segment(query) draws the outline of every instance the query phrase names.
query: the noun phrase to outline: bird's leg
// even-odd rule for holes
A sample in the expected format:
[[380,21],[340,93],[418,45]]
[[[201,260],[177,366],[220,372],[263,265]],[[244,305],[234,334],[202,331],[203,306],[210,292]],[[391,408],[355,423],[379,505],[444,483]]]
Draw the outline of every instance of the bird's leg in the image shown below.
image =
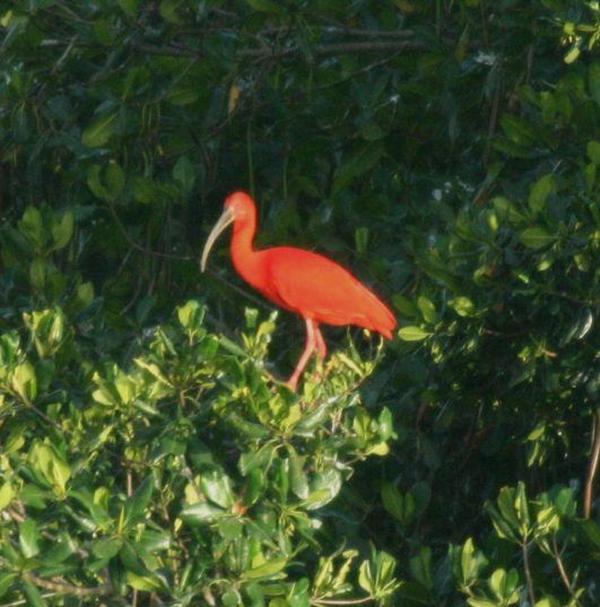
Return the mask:
[[318,359],[317,372],[316,376],[319,381],[324,380],[327,374],[323,367],[323,363],[326,357],[327,353],[327,347],[318,325],[315,321],[315,327],[316,349]]
[[317,347],[317,341],[315,337],[315,328],[317,333],[318,332],[312,319],[305,319],[307,332],[306,346],[302,355],[299,360],[297,365],[292,375],[286,383],[286,384],[291,390],[295,391],[300,377],[312,353]]
[[327,347],[324,340],[317,323],[314,323],[314,327],[315,333],[317,354],[321,360],[324,360],[327,354]]

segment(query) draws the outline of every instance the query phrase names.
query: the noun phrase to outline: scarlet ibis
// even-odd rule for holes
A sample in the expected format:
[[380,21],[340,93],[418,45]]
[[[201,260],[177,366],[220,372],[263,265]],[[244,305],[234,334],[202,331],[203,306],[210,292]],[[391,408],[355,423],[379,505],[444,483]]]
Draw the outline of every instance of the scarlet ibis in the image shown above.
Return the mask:
[[326,356],[327,349],[319,327],[319,323],[334,325],[356,325],[379,333],[388,339],[392,339],[392,333],[397,323],[393,313],[378,297],[347,270],[327,257],[299,248],[281,246],[262,250],[254,250],[253,243],[257,226],[257,216],[255,202],[247,193],[238,190],[226,198],[223,212],[207,238],[201,257],[201,271],[205,270],[207,258],[214,243],[227,226],[233,223],[233,233],[230,250],[234,267],[244,280],[278,306],[301,315],[305,319],[307,335],[305,350],[287,384],[292,390],[296,389],[299,379],[313,351],[322,359]]

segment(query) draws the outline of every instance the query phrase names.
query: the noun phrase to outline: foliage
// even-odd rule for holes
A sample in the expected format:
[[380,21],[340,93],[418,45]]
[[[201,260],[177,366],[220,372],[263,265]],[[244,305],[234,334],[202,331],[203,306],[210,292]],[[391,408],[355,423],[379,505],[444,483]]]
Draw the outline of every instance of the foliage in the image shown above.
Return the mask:
[[[0,4],[0,219],[0,604],[13,605],[268,605],[272,607],[340,604],[588,606],[598,604],[599,521],[594,505],[594,449],[600,449],[598,344],[599,273],[600,62],[597,55],[599,3],[580,0],[460,0],[365,2],[134,0],[104,1],[6,0]],[[297,396],[271,378],[286,374],[301,350],[301,324],[289,314],[276,317],[231,273],[226,256],[213,258],[210,277],[199,276],[197,250],[227,191],[246,188],[259,198],[262,223],[259,245],[284,242],[321,250],[350,266],[394,305],[401,324],[396,340],[384,348],[354,332],[331,330],[333,357],[310,372]]]

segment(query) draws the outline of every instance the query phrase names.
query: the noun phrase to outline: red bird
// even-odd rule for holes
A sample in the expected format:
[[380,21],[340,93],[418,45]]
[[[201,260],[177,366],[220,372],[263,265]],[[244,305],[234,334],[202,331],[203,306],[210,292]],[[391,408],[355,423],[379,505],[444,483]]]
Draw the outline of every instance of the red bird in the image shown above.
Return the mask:
[[263,250],[254,250],[253,245],[257,224],[256,205],[249,195],[243,192],[234,192],[226,198],[223,213],[208,236],[201,258],[201,271],[205,270],[207,258],[215,241],[228,225],[233,223],[233,234],[231,242],[231,255],[234,267],[244,280],[278,306],[301,315],[306,322],[307,336],[305,349],[287,384],[292,390],[296,389],[300,377],[312,353],[316,352],[322,360],[326,355],[327,349],[319,328],[319,322],[334,325],[355,325],[378,332],[388,339],[392,339],[397,322],[392,312],[378,297],[343,267],[324,256],[294,247],[276,247]]

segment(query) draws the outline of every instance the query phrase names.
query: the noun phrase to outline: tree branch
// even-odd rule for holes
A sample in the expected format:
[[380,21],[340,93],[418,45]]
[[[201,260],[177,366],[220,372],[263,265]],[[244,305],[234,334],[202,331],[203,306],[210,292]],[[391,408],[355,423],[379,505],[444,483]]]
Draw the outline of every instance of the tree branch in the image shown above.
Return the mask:
[[96,596],[109,594],[113,592],[113,586],[109,583],[102,584],[99,586],[91,588],[76,586],[59,579],[57,580],[46,579],[29,572],[23,574],[24,579],[39,587],[55,592],[63,594],[68,594],[81,597],[86,596]]
[[531,606],[533,607],[536,602],[535,595],[531,573],[529,561],[529,543],[523,543],[522,546],[523,563],[528,592]]
[[[332,55],[358,53],[391,52],[407,50],[423,50],[426,46],[418,41],[411,40],[409,41],[404,40],[402,41],[378,41],[319,44],[310,47],[310,52],[316,55]],[[237,54],[240,58],[249,57],[257,58],[280,57],[303,54],[305,52],[304,48],[293,46],[279,51],[270,48],[258,49],[246,49],[240,50]]]
[[314,599],[310,602],[315,605],[321,605],[325,606],[330,605],[337,606],[354,605],[358,605],[365,604],[371,602],[375,602],[372,596],[359,599],[350,599],[346,600],[340,599]]
[[360,37],[391,38],[401,38],[405,39],[414,37],[414,31],[406,29],[394,30],[373,30],[352,28],[341,26],[331,26],[325,27],[325,31],[329,33],[337,33],[352,36]]
[[[354,54],[377,53],[422,50],[426,48],[425,44],[416,40],[381,40],[377,41],[370,41],[318,44],[311,46],[309,52],[315,55],[324,56],[343,54]],[[305,54],[305,47],[293,46],[280,49],[267,46],[263,48],[241,49],[235,55],[241,59],[247,58],[258,59],[290,57]],[[157,46],[143,43],[133,45],[134,49],[148,54],[195,58],[199,59],[204,56],[204,52],[183,46]]]
[[594,480],[597,472],[600,455],[600,408],[594,412],[593,419],[592,450],[589,463],[584,493],[584,518],[589,519],[591,515],[592,504],[593,500],[593,490]]

